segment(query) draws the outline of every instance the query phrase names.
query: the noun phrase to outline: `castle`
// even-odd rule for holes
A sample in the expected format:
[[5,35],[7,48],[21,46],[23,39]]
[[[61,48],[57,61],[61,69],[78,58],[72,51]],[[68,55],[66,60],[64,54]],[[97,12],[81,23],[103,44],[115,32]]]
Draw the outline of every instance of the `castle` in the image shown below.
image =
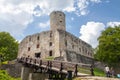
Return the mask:
[[23,56],[26,57],[38,58],[45,59],[51,57],[52,57],[56,60],[60,60],[74,62],[80,63],[91,64],[93,61],[93,51],[91,46],[85,42],[68,32],[66,31],[65,14],[63,12],[59,11],[53,11],[50,15],[50,28],[52,28],[48,31],[44,31],[40,33],[35,33],[37,34],[30,35],[24,38],[21,42],[19,46],[18,57],[19,58]]

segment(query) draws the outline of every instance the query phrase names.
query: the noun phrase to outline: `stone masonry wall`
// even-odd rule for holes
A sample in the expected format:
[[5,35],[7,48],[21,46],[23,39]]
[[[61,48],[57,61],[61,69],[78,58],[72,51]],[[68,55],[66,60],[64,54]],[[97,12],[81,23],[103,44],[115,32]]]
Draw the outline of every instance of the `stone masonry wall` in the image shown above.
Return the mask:
[[62,56],[66,57],[64,59],[67,61],[75,62],[79,62],[80,64],[80,62],[87,63],[93,63],[93,54],[92,47],[88,44],[76,37],[68,32],[62,30],[58,30],[60,39],[59,43],[60,45],[59,44],[60,48],[61,56]]
[[26,56],[35,57],[35,53],[40,53],[40,57],[44,58],[49,56],[50,51],[51,51],[53,52],[51,52],[53,56],[54,54],[54,49],[53,51],[54,48],[54,33],[53,35],[52,31],[46,31],[32,35],[28,36],[20,43],[19,48],[18,57],[24,56],[28,57]]

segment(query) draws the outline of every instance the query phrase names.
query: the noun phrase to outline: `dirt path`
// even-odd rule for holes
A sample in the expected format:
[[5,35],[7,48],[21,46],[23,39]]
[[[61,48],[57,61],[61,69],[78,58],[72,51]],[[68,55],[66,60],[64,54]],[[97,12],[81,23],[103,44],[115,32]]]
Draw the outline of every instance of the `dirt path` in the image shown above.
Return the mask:
[[75,80],[120,80],[120,78],[113,78],[101,77],[93,76],[90,76],[86,77],[78,77],[80,78]]

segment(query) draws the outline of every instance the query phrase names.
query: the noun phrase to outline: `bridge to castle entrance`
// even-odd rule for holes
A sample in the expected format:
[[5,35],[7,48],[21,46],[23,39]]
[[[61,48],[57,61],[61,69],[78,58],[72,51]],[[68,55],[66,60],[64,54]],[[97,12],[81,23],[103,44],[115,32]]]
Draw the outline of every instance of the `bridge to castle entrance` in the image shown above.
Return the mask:
[[60,61],[52,60],[43,60],[39,58],[35,58],[35,59],[27,57],[23,57],[19,59],[18,58],[18,62],[22,63],[23,65],[21,73],[21,80],[43,80],[48,79],[61,80],[65,80],[63,79],[68,78],[68,80],[70,80],[74,77],[81,76],[86,76],[86,74],[82,74],[77,71],[79,71],[83,72],[83,71],[85,72],[86,70],[86,73],[90,74],[90,64],[75,63],[71,62]]

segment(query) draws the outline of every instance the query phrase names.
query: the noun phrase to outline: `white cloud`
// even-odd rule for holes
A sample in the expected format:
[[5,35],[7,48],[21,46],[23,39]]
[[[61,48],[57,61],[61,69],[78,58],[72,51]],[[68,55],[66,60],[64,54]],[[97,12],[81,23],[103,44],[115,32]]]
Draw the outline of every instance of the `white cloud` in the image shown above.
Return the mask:
[[62,1],[58,0],[42,0],[40,1],[39,1],[37,5],[39,5],[39,6],[41,10],[40,14],[42,15],[43,14],[47,14],[48,15],[51,11],[56,10],[58,10],[70,12],[75,10],[74,7],[74,0],[66,0]]
[[[90,3],[98,3],[101,1],[99,0],[62,0],[64,1],[58,0],[34,0],[36,1],[32,0],[0,0],[0,31],[6,31],[10,32],[13,36],[19,36],[23,35],[24,30],[28,27],[28,23],[29,25],[34,19],[33,15],[37,16],[48,15],[49,15],[50,12],[54,10],[59,10],[69,12],[74,12],[79,15],[86,15],[89,11],[87,10],[87,6],[88,7]],[[40,26],[44,27],[42,28],[46,27],[46,25],[41,23]],[[77,5],[76,7],[74,6]]]
[[25,1],[23,0],[18,1],[14,0],[8,0],[10,1],[6,0],[0,0],[0,31],[4,31],[9,32],[15,37],[16,36],[23,36],[23,33],[25,29],[26,29],[28,24],[33,21],[32,13],[31,15],[30,12],[31,14],[29,6],[27,4],[23,3]]
[[85,15],[89,13],[89,10],[87,9],[89,5],[89,4],[94,3],[100,3],[102,1],[100,0],[76,0],[76,8],[75,6],[76,11],[75,11],[77,15],[81,16],[79,15]]
[[102,1],[100,0],[89,0],[92,2],[96,3],[100,3]]
[[14,15],[10,14],[0,14],[0,31],[4,31],[9,32],[14,36],[19,36],[17,35],[22,36],[23,36],[23,31],[27,28],[27,24],[31,22],[32,22],[32,20],[31,15],[27,15],[27,13],[24,13],[23,11],[23,13],[15,15],[14,13]]
[[87,22],[87,24],[86,25],[82,25],[80,31],[81,36],[79,38],[88,43],[92,45],[93,48],[95,48],[98,44],[97,38],[100,36],[101,32],[101,31],[105,29],[105,25],[103,23],[97,22]]
[[72,22],[74,19],[72,16],[71,18]]
[[107,24],[108,28],[109,26],[112,27],[116,26],[120,26],[120,22],[108,22]]
[[39,23],[39,27],[42,28],[46,28],[50,26],[50,22],[48,21],[44,23]]
[[[5,31],[9,32],[14,36],[19,36],[23,35],[24,30],[29,26],[27,25],[33,21],[33,16],[32,16],[33,14],[37,16],[40,16],[44,14],[48,15],[51,11],[56,10],[62,10],[67,11],[69,12],[74,10],[74,0],[66,0],[62,1],[58,0],[53,1],[49,0],[35,0],[37,1],[31,0],[0,0],[0,31]],[[49,24],[45,24],[47,25],[41,23],[40,26],[44,28],[45,27]],[[40,10],[34,10],[38,5],[40,8]]]

